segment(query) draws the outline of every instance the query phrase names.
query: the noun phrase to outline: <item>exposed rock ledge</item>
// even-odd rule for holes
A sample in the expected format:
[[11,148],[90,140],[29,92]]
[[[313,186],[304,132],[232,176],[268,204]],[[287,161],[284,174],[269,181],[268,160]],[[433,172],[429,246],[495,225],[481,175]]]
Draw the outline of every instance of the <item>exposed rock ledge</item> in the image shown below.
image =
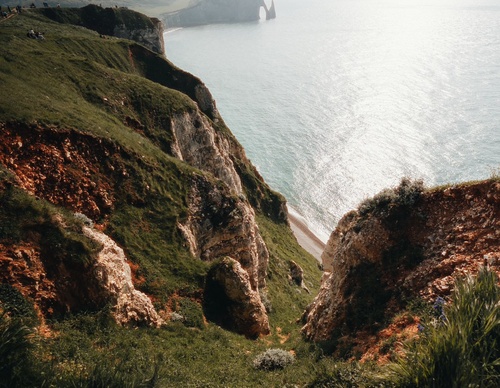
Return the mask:
[[95,276],[95,280],[89,283],[96,283],[95,297],[96,301],[101,301],[101,305],[111,304],[113,316],[118,323],[124,325],[132,323],[135,324],[144,324],[158,327],[162,322],[154,308],[150,299],[143,293],[135,289],[132,280],[130,267],[126,261],[125,255],[122,249],[110,238],[104,234],[94,229],[87,227],[83,227],[84,235],[102,245],[102,250],[97,254],[96,261],[90,272]]
[[189,245],[189,249],[194,256],[206,261],[210,261],[222,256],[229,255],[238,261],[249,276],[249,280],[253,290],[266,287],[265,277],[266,278],[269,255],[267,248],[260,234],[255,219],[254,211],[249,204],[238,197],[226,192],[227,188],[215,186],[204,177],[200,177],[193,179],[189,196],[189,215],[186,221],[178,225]]
[[196,110],[191,112],[187,112],[173,116],[171,120],[171,128],[174,139],[171,147],[173,155],[183,161],[197,168],[211,173],[217,178],[225,182],[235,195],[239,195],[243,194],[242,186],[240,178],[235,169],[231,158],[228,141],[217,133],[207,118]]
[[[163,322],[155,310],[150,299],[144,294],[136,290],[132,284],[131,271],[123,251],[111,238],[96,230],[84,227],[82,231],[86,237],[96,242],[100,250],[89,265],[68,259],[67,252],[48,249],[40,231],[34,232],[30,237],[16,245],[0,245],[0,283],[9,284],[34,302],[35,307],[41,317],[48,318],[60,317],[68,313],[77,313],[83,311],[95,311],[107,306],[111,306],[111,312],[116,322],[122,325],[144,325],[157,327]],[[57,216],[53,221],[64,227],[64,221]]]
[[262,334],[264,335],[269,334],[270,330],[267,314],[258,292],[252,289],[248,274],[237,261],[229,257],[226,257],[214,265],[207,275],[206,285],[204,295],[205,302],[204,307],[205,313],[208,318],[228,329],[245,335],[250,338],[255,338]]

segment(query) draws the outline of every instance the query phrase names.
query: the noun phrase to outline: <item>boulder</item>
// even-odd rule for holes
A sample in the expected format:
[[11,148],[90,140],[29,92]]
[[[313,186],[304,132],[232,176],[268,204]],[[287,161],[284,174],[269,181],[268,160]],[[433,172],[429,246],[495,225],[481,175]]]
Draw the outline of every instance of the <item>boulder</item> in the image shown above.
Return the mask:
[[248,273],[242,267],[239,262],[229,257],[225,257],[220,261],[214,264],[207,275],[204,293],[204,311],[207,318],[212,321],[227,329],[243,334],[249,338],[256,338],[262,335],[269,334],[270,330],[268,319],[265,308],[260,298],[258,291],[252,289]]
[[95,284],[93,290],[90,290],[94,299],[102,305],[110,304],[112,308],[112,313],[117,323],[124,325],[131,324],[138,324],[158,327],[163,323],[154,308],[150,299],[143,293],[135,289],[132,282],[131,269],[127,262],[123,250],[110,238],[104,234],[94,229],[88,227],[84,227],[83,231],[86,236],[101,244],[102,248],[98,254],[92,268],[89,272],[96,278],[90,279],[89,284]]

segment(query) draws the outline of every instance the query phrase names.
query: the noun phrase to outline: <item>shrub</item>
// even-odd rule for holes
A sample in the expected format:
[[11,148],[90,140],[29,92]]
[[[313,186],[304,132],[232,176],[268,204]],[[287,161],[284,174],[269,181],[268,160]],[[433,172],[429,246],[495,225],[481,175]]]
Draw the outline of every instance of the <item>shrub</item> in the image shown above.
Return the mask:
[[385,189],[371,198],[365,200],[359,205],[358,210],[361,215],[365,215],[371,212],[380,213],[384,212],[392,207],[409,207],[415,204],[424,190],[423,180],[412,180],[405,177],[401,179],[400,185],[394,188]]
[[398,386],[407,387],[453,386],[458,387],[497,387],[500,374],[500,288],[497,283],[497,275],[483,267],[476,278],[468,277],[456,283],[456,289],[449,306],[443,306],[442,316],[446,319],[441,319],[438,325],[425,325],[422,329],[421,338],[407,347],[405,356],[400,358],[391,368],[393,380],[398,381]]
[[283,369],[287,366],[291,364],[295,361],[294,355],[282,349],[272,348],[260,354],[254,359],[253,364],[255,369],[265,370],[269,371],[270,370]]
[[0,305],[4,312],[8,314],[13,317],[17,317],[29,320],[36,321],[36,314],[32,303],[27,300],[18,290],[9,284],[5,283],[0,283]]
[[374,374],[374,365],[355,363],[357,362],[337,362],[331,366],[321,368],[316,374],[314,380],[306,385],[307,388],[348,388],[367,387],[374,388],[376,387],[391,388],[396,387],[389,382],[383,380]]

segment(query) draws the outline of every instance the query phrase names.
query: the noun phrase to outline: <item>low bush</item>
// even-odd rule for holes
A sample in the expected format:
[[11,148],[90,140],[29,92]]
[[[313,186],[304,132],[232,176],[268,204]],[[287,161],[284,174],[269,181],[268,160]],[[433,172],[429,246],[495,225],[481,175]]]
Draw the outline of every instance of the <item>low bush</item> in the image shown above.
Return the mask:
[[372,212],[379,213],[383,213],[393,207],[409,207],[416,203],[424,190],[423,180],[412,180],[405,177],[401,179],[400,185],[394,188],[385,189],[371,198],[365,200],[358,206],[358,212],[363,216]]
[[295,361],[294,355],[287,351],[281,349],[273,348],[267,350],[256,357],[253,361],[253,365],[255,369],[265,370],[269,371],[272,370],[283,369],[287,366],[291,364]]
[[30,321],[36,322],[36,314],[34,308],[33,303],[27,300],[16,288],[9,284],[5,283],[0,283],[0,308],[1,308],[12,317],[21,318]]
[[395,388],[395,385],[376,376],[376,368],[373,364],[363,364],[355,362],[336,362],[331,366],[320,368],[315,377],[310,383],[305,386],[308,388],[349,388],[368,387],[373,388],[377,387],[384,388]]
[[94,224],[92,220],[89,217],[82,213],[78,212],[77,211],[74,215],[75,219],[82,223],[84,225],[88,227],[93,228]]

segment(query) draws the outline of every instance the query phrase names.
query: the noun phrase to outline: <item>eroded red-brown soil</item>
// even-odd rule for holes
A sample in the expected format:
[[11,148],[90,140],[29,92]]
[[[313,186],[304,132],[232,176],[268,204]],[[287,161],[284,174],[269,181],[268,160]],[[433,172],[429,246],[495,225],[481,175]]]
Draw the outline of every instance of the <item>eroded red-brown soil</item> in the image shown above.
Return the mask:
[[126,176],[127,172],[119,157],[120,149],[112,143],[107,143],[103,140],[71,130],[63,130],[53,127],[43,127],[35,125],[5,124],[0,122],[0,162],[16,175],[19,185],[31,194],[47,200],[52,203],[83,213],[94,220],[104,219],[112,209],[115,201],[115,189],[110,176]]

